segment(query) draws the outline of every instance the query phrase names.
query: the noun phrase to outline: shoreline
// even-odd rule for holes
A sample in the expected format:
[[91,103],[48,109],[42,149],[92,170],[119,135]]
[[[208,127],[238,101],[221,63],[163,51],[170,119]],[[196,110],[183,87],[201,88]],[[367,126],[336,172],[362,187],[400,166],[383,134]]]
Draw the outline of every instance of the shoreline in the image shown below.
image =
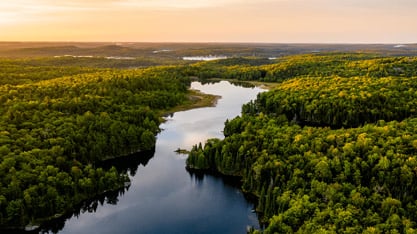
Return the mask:
[[[168,110],[162,111],[161,116],[163,118],[171,115],[177,112],[185,111],[193,109],[203,108],[208,107],[212,107],[216,106],[217,102],[217,101],[222,97],[218,95],[214,95],[203,93],[198,90],[193,89],[189,89],[188,92],[187,96],[187,100],[181,105],[175,107]],[[164,122],[165,120],[161,121]]]
[[[130,186],[130,182],[126,183],[116,188],[96,193],[94,195],[83,200],[74,206],[61,213],[57,213],[53,215],[36,220],[24,226],[6,226],[0,227],[0,231],[10,232],[17,233],[37,233],[43,230],[50,223],[59,220],[65,219],[64,223],[68,216],[72,216],[75,210],[85,204],[100,197],[108,195],[125,189]],[[222,96],[206,94],[194,89],[189,89],[187,95],[187,100],[183,104],[170,109],[170,110],[163,111],[159,114],[161,119],[162,119],[161,123],[165,122],[165,117],[174,113],[199,108],[212,107],[216,106],[217,102]],[[139,153],[143,153],[145,151],[139,150],[137,151],[121,155],[114,157],[110,157],[98,163],[104,164],[116,160],[123,159],[128,157]]]
[[[85,204],[100,197],[105,196],[118,191],[126,189],[130,186],[130,182],[125,183],[119,187],[97,193],[90,197],[86,198],[62,213],[57,213],[48,217],[36,220],[24,226],[8,226],[0,227],[0,231],[4,231],[32,233],[37,233],[45,228],[47,228],[49,223],[59,220],[65,219],[64,222],[67,220],[68,216],[72,216],[75,210]],[[187,100],[183,104],[165,111],[160,112],[161,123],[165,122],[165,117],[174,114],[174,113],[188,110],[209,107],[215,107],[218,101],[222,97],[218,95],[207,94],[195,89],[189,89],[187,95]],[[129,153],[114,157],[110,157],[100,162],[105,163],[110,161],[122,159],[138,153],[144,152],[140,150],[138,151]],[[217,175],[223,179],[232,178],[232,177],[237,178],[237,176],[232,176],[220,173]],[[225,81],[232,81],[227,79]],[[226,79],[218,79],[220,80],[224,80]],[[193,171],[196,172],[197,170]]]

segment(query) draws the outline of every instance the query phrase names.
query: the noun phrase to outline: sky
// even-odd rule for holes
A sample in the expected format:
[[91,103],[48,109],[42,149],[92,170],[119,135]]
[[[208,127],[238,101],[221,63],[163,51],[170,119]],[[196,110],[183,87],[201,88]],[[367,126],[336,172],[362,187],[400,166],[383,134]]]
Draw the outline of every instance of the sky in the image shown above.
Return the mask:
[[417,43],[417,0],[0,0],[0,41],[86,41],[119,42],[257,42],[280,43]]

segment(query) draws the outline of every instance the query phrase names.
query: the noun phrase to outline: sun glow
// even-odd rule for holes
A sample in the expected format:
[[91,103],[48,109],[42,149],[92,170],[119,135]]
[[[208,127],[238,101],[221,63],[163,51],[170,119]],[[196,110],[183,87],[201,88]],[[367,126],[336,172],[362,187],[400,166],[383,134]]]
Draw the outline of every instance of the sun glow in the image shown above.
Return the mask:
[[0,2],[0,40],[49,40],[102,41],[167,41],[268,42],[376,42],[413,43],[417,37],[417,15],[417,1],[405,0],[379,2],[374,0],[347,0],[342,2],[330,0],[262,0],[254,2],[249,0],[90,0],[69,0],[65,1],[47,0],[15,0]]

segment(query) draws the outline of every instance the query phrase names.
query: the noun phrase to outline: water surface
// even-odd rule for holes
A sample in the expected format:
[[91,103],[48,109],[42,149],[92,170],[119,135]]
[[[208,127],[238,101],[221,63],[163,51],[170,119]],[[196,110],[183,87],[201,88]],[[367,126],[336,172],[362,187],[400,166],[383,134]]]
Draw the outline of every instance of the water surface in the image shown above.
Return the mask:
[[254,205],[247,201],[237,186],[226,182],[224,179],[209,175],[199,176],[192,175],[185,170],[185,155],[180,155],[174,152],[178,148],[190,149],[193,145],[213,137],[223,138],[222,131],[225,120],[233,118],[240,113],[241,105],[256,97],[257,93],[261,92],[261,88],[247,88],[235,86],[225,81],[213,84],[202,84],[198,82],[193,82],[191,87],[206,93],[222,96],[215,107],[202,108],[176,113],[166,118],[166,122],[161,125],[162,131],[158,136],[154,156],[148,161],[130,169],[132,184],[126,192],[112,199],[106,198],[110,203],[97,204],[91,209],[67,220],[64,227],[59,233],[204,233],[245,233],[247,226],[259,227],[257,216],[252,212]]

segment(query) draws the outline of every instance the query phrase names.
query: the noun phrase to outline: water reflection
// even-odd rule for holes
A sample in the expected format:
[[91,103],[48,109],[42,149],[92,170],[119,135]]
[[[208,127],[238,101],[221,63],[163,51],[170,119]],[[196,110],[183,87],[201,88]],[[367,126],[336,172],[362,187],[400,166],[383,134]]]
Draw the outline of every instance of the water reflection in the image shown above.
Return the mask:
[[[83,201],[82,203],[75,207],[70,211],[59,217],[50,221],[43,223],[38,230],[34,230],[33,234],[34,233],[57,233],[64,229],[65,223],[68,220],[72,218],[78,218],[81,214],[90,213],[95,213],[99,206],[110,205],[117,205],[120,197],[122,197],[125,193],[129,191],[130,185],[127,185],[126,187],[104,193],[93,198],[88,200]],[[154,151],[147,151],[143,152],[140,152],[127,156],[109,160],[107,160],[98,164],[97,167],[102,167],[109,170],[114,165],[118,171],[122,173],[128,173],[131,177],[135,176],[138,169],[141,164],[144,168],[148,164],[149,160],[154,156]]]
[[101,167],[105,169],[109,169],[113,166],[116,167],[117,171],[123,173],[128,173],[131,177],[135,176],[139,165],[142,165],[144,167],[148,164],[149,160],[154,156],[155,150],[149,150],[151,151],[137,152],[137,153],[122,157],[113,159],[107,160],[98,164],[97,167]]
[[240,188],[241,183],[241,179],[240,177],[230,176],[225,176],[214,172],[210,172],[206,171],[204,172],[187,169],[186,169],[189,174],[191,180],[195,182],[197,184],[202,184],[205,178],[213,179],[214,178],[219,180],[222,181],[224,186],[228,186],[234,188]]
[[[230,80],[232,81],[226,81],[235,86],[247,88],[254,88],[257,86],[253,84],[248,82],[235,80]],[[202,85],[210,84],[214,84],[222,82],[226,82],[225,81],[216,79],[204,79],[200,81]]]
[[233,118],[240,114],[241,105],[256,97],[262,90],[258,88],[247,88],[234,86],[228,82],[223,81],[204,85],[198,82],[193,82],[192,87],[206,93],[222,96],[215,107],[201,108],[187,111],[179,112],[167,117],[165,122],[160,126],[164,130],[158,135],[154,156],[149,155],[141,160],[134,156],[121,161],[107,162],[130,174],[132,183],[128,188],[106,195],[82,205],[78,211],[62,219],[61,223],[54,223],[50,231],[62,233],[210,233],[245,233],[247,225],[259,227],[257,216],[253,211],[254,205],[239,191],[239,181],[234,181],[214,175],[205,175],[194,173],[190,173],[185,170],[185,156],[175,153],[178,148],[190,150],[193,145],[212,137],[223,138],[222,132],[225,120]]

